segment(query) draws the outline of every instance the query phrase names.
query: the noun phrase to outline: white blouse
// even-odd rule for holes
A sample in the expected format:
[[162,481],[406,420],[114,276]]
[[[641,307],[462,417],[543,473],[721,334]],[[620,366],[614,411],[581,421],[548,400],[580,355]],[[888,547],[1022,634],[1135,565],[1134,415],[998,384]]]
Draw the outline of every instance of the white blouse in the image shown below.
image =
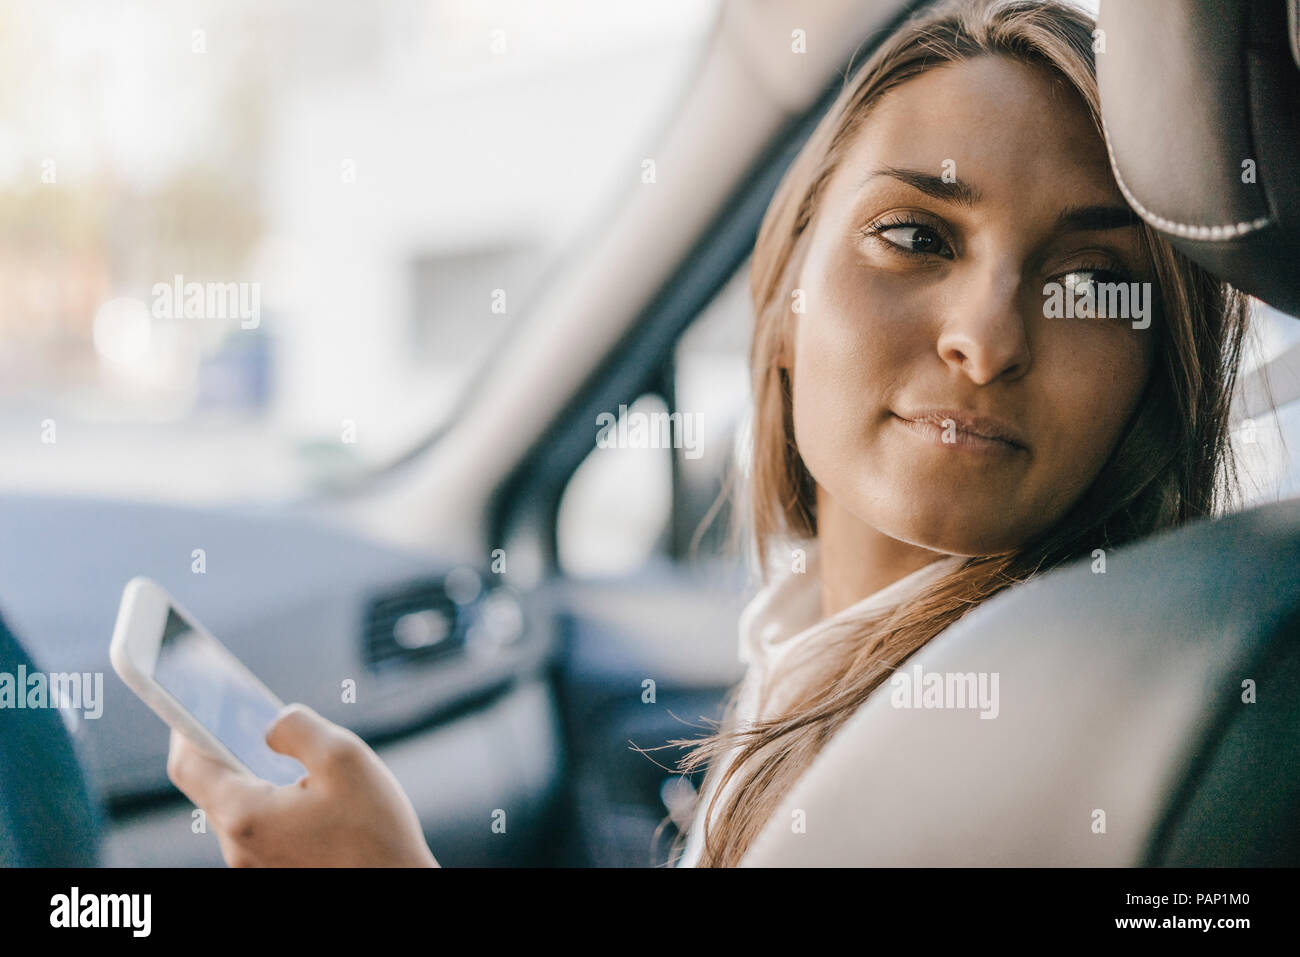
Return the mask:
[[[953,556],[943,557],[872,594],[830,617],[823,620],[819,547],[815,538],[802,546],[806,555],[803,572],[789,570],[775,577],[746,605],[739,618],[738,659],[747,666],[737,704],[736,720],[738,724],[774,713],[782,702],[775,689],[769,687],[792,650],[823,635],[829,628],[845,619],[886,608],[920,592],[926,586],[959,566],[965,559]],[[703,846],[702,818],[711,798],[712,791],[706,788],[699,798],[686,845],[677,867],[695,867]],[[734,751],[723,760],[713,781],[719,780],[735,755]],[[738,780],[728,781],[728,793]]]

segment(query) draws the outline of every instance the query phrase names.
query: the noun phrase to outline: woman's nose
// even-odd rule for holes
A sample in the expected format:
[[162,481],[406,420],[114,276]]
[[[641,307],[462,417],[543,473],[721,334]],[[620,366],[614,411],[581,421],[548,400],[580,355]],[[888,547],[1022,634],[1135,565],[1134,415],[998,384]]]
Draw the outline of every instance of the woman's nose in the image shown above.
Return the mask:
[[964,374],[977,385],[985,385],[1000,378],[1015,379],[1027,373],[1031,360],[1018,273],[987,271],[973,277],[968,285],[949,300],[938,335],[937,346],[940,357],[952,368]]

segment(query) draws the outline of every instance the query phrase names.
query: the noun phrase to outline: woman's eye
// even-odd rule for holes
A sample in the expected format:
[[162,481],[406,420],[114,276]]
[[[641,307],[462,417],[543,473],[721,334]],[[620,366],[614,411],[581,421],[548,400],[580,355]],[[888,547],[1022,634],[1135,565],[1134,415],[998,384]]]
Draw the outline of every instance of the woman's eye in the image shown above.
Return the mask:
[[[1117,302],[1114,292],[1117,287],[1129,285],[1125,277],[1113,271],[1100,268],[1074,269],[1062,275],[1062,284],[1066,293],[1074,302],[1075,313],[1082,316],[1107,317]],[[1128,289],[1122,289],[1123,303],[1128,301]]]
[[906,223],[877,228],[873,232],[890,244],[908,253],[941,255],[946,258],[952,258],[952,254],[946,243],[933,228],[920,224]]
[[1074,291],[1078,294],[1090,294],[1094,292],[1097,284],[1113,279],[1113,274],[1102,270],[1094,269],[1080,269],[1066,273],[1063,277],[1065,287]]
[[1123,276],[1109,270],[1096,268],[1094,269],[1075,269],[1063,275],[1063,283],[1064,287],[1076,295],[1094,296],[1099,292],[1098,286],[1122,283],[1126,281]]

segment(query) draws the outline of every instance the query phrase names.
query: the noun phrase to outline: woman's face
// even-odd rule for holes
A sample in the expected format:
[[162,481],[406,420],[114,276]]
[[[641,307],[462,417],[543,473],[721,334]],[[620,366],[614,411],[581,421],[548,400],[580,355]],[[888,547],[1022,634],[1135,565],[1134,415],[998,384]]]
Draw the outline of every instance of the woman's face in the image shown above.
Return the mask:
[[1150,369],[1155,323],[1132,316],[1048,315],[1044,286],[1055,281],[1075,302],[1088,283],[1154,282],[1134,218],[1111,180],[1106,153],[1079,98],[1043,70],[995,56],[930,69],[887,94],[872,110],[820,201],[790,314],[791,334],[783,364],[791,368],[796,442],[810,474],[838,506],[889,537],[929,549],[960,555],[988,554],[1016,547],[1057,521],[1095,478],[1133,412]]

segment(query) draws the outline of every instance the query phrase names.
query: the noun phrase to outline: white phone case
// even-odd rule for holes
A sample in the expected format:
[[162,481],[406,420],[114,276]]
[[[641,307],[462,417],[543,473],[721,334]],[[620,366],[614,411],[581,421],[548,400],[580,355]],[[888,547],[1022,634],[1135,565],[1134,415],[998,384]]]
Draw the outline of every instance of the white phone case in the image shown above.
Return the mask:
[[110,648],[110,660],[118,675],[166,724],[182,733],[191,741],[234,770],[254,773],[151,676],[160,644],[166,609],[170,607],[195,630],[211,640],[230,662],[283,708],[283,703],[223,645],[157,583],[147,578],[136,577],[125,586]]

